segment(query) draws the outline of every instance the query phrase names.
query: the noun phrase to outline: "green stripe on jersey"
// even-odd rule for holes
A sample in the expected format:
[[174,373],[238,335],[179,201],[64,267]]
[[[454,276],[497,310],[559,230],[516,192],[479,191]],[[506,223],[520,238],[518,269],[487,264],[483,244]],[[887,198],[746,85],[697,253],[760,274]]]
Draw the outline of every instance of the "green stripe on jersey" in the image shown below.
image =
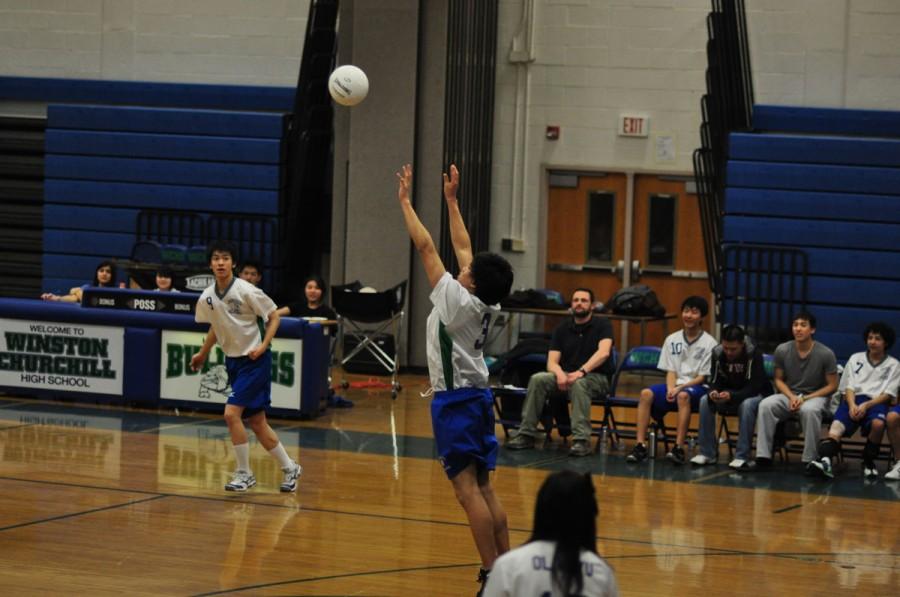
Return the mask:
[[453,344],[453,340],[446,331],[443,322],[439,322],[439,342],[441,354],[441,360],[446,389],[449,390],[454,390],[453,377],[452,350]]
[[261,342],[265,335],[265,324],[264,319],[258,316],[257,319],[257,324],[260,335],[260,340]]

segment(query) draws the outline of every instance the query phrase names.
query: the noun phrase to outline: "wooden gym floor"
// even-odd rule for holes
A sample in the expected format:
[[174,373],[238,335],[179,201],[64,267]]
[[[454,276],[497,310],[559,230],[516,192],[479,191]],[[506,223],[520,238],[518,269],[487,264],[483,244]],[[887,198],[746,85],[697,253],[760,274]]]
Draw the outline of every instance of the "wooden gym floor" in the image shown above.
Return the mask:
[[[434,456],[427,400],[418,396],[426,380],[405,375],[401,395],[393,402],[388,390],[348,389],[341,394],[356,403],[352,409],[330,409],[314,421],[271,420],[286,448],[305,467],[297,494],[279,494],[280,471],[262,447],[252,441],[251,459],[259,484],[244,495],[232,495],[221,490],[234,465],[227,430],[217,414],[156,411],[0,396],[0,590],[5,595],[65,594],[192,595],[473,595],[479,562],[463,515]],[[538,450],[501,453],[495,483],[510,520],[513,547],[528,540],[535,493],[548,471],[566,468],[592,472],[599,493],[598,548],[615,569],[622,595],[822,595],[854,590],[862,594],[891,594],[900,584],[900,483],[862,481],[856,461],[847,462],[832,483],[804,477],[797,462],[757,476],[733,474],[727,467],[677,468],[661,459],[638,466],[624,463],[625,451],[610,451],[579,459],[568,458],[561,440]]]

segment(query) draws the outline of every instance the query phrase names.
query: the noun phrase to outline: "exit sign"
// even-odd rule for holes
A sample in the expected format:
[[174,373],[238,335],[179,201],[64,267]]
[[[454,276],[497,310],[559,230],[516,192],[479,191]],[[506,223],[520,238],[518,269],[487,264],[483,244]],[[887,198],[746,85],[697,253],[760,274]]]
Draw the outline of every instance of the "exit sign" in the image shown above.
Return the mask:
[[620,114],[619,119],[618,135],[632,137],[648,137],[649,129],[649,117],[645,115],[635,114]]

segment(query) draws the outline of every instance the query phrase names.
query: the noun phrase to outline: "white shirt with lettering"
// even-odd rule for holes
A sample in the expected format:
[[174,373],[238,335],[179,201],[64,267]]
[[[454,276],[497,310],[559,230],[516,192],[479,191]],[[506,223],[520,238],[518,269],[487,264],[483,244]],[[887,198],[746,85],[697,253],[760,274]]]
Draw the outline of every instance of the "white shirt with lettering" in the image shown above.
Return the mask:
[[692,342],[688,342],[684,330],[668,335],[663,344],[657,368],[664,371],[671,371],[676,373],[676,384],[682,384],[701,375],[708,376],[711,368],[711,357],[713,349],[717,346],[717,342],[711,335],[704,331]]
[[483,346],[493,320],[499,312],[499,305],[487,306],[477,297],[469,292],[446,271],[429,295],[433,308],[427,320],[426,331],[426,350],[430,381],[435,391],[453,390],[465,387],[486,388],[488,384],[488,369],[483,358]]
[[[483,593],[483,597],[554,597],[564,595],[552,584],[551,569],[556,543],[549,541],[532,541],[502,555],[495,561]],[[614,574],[609,565],[596,554],[582,549],[581,558],[583,587],[579,595],[586,597],[615,597],[619,594]]]
[[197,303],[194,320],[200,323],[210,323],[215,333],[218,343],[227,357],[243,357],[260,344],[265,333],[265,323],[277,307],[273,301],[259,288],[235,276],[224,293],[219,294],[215,283],[203,291]]
[[889,354],[879,363],[873,366],[869,360],[867,352],[860,352],[852,355],[848,360],[843,372],[838,389],[842,394],[849,388],[857,395],[863,395],[876,398],[884,393],[896,399],[900,383],[900,362]]

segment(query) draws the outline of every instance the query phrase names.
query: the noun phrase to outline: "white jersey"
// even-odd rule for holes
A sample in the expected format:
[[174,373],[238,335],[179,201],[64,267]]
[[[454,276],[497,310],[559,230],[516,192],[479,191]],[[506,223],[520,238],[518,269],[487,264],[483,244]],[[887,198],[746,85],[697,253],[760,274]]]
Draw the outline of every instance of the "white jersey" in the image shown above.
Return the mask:
[[219,294],[215,283],[203,291],[197,303],[194,320],[200,323],[210,323],[223,352],[230,357],[239,357],[247,355],[251,350],[261,343],[265,333],[265,324],[272,312],[276,311],[276,305],[261,289],[235,276],[230,285],[223,294]]
[[848,389],[852,390],[855,395],[864,395],[875,398],[883,394],[896,398],[900,384],[900,362],[889,354],[878,364],[874,365],[869,361],[867,352],[858,352],[849,358],[844,368],[839,387],[839,391],[843,393]]
[[[483,597],[538,597],[564,595],[552,584],[551,569],[556,543],[549,541],[533,541],[500,556],[494,563],[483,593]],[[579,594],[586,597],[614,597],[619,594],[613,570],[598,555],[590,551],[582,550],[580,557],[582,570],[583,589]]]
[[711,357],[713,349],[717,346],[717,342],[711,335],[704,331],[692,342],[688,342],[683,330],[669,335],[664,342],[657,368],[662,370],[676,372],[676,384],[681,384],[702,375],[708,376],[711,369]]
[[427,320],[426,343],[427,360],[431,385],[435,391],[451,390],[466,387],[486,388],[488,384],[488,370],[483,357],[483,348],[492,320],[499,312],[499,305],[487,306],[477,297],[470,293],[448,273],[444,273],[430,294],[433,308]]

